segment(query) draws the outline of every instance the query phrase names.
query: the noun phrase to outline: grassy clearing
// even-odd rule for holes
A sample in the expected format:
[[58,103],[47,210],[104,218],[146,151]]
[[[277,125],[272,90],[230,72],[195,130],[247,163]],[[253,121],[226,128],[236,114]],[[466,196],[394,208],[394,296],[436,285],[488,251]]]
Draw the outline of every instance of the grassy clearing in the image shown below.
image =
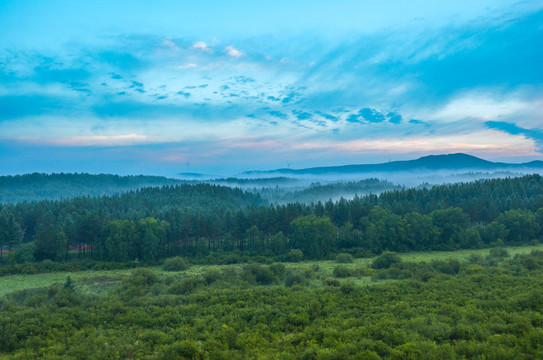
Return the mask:
[[[105,294],[116,288],[121,282],[123,277],[129,275],[134,269],[126,269],[122,270],[105,270],[74,272],[61,272],[26,275],[15,275],[0,277],[0,297],[15,291],[27,289],[46,287],[55,284],[61,284],[65,282],[67,275],[73,279],[81,293],[98,295]],[[288,270],[310,271],[311,268],[315,273],[315,278],[311,280],[309,286],[316,288],[322,286],[322,280],[334,277],[333,272],[335,267],[339,265],[352,269],[368,268],[374,258],[367,258],[363,259],[355,259],[353,263],[340,264],[332,260],[308,261],[285,264]],[[403,260],[409,262],[428,262],[436,260],[456,259],[460,261],[466,261],[473,255],[487,256],[491,249],[481,249],[479,250],[465,250],[442,252],[423,252],[409,253],[400,255]],[[241,267],[245,265],[195,265],[182,272],[168,272],[159,267],[148,268],[161,276],[172,276],[172,277],[201,275],[206,272],[215,269],[219,270],[227,267]],[[543,250],[543,243],[531,246],[511,247],[506,248],[510,255],[525,254],[535,250]],[[365,285],[374,283],[369,275],[360,277],[350,277],[346,279],[339,279],[341,283],[348,280],[358,285]]]
[[[480,249],[478,250],[462,250],[454,251],[432,252],[417,252],[404,254],[400,254],[400,256],[404,261],[415,262],[428,262],[434,260],[440,260],[455,259],[461,261],[468,260],[470,256],[474,255],[487,256],[491,249]],[[543,244],[537,244],[537,245],[514,247],[507,247],[505,248],[511,256],[518,254],[527,254],[534,250],[538,250],[543,251]]]
[[12,292],[27,289],[46,287],[56,283],[61,284],[65,282],[67,275],[71,277],[82,292],[89,294],[98,294],[106,292],[113,286],[115,286],[121,281],[122,277],[128,275],[131,270],[102,270],[98,271],[72,272],[63,272],[47,273],[28,275],[13,275],[0,277],[0,297]]

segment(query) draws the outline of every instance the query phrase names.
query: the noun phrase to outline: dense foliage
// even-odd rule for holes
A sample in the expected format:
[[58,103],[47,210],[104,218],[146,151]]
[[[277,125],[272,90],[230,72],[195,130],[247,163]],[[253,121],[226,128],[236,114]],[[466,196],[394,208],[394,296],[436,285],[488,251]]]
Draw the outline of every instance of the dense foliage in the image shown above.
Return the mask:
[[506,244],[521,244],[540,240],[543,235],[543,180],[538,174],[519,178],[480,181],[472,183],[437,186],[430,189],[411,189],[386,192],[378,196],[374,195],[307,204],[293,203],[282,205],[269,204],[257,194],[227,187],[205,184],[169,186],[142,189],[112,196],[96,197],[81,197],[59,201],[6,204],[0,207],[0,248],[7,250],[22,247],[11,256],[2,255],[3,262],[21,262],[47,259],[61,261],[77,256],[109,261],[136,260],[150,262],[177,255],[189,257],[256,255],[287,259],[291,250],[300,250],[304,258],[326,258],[337,252],[351,253],[356,256],[367,256],[387,251],[452,250],[462,248],[476,248]]
[[[80,291],[80,284],[67,277],[65,284],[12,293],[0,301],[0,358],[97,359],[278,359],[534,359],[543,357],[543,251],[509,258],[506,249],[495,249],[488,257],[474,256],[467,262],[450,260],[415,263],[405,262],[392,254],[385,254],[374,260],[376,270],[355,264],[337,265],[345,270],[334,272],[335,278],[329,278],[318,265],[303,264],[287,267],[281,264],[212,267],[197,276],[184,273],[158,274],[147,269],[135,269],[115,290],[105,295],[90,295]],[[369,276],[378,281],[370,285],[357,284]],[[377,279],[397,279],[392,282]]]

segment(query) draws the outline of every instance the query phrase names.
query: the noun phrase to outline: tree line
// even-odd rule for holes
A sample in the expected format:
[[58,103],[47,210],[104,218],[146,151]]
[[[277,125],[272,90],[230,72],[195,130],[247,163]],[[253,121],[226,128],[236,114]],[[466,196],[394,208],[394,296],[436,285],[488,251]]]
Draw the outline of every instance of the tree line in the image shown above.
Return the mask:
[[453,250],[463,248],[476,248],[498,244],[520,244],[540,240],[543,236],[543,179],[538,174],[523,177],[477,181],[472,183],[436,186],[431,188],[394,190],[380,194],[326,202],[275,204],[263,199],[259,194],[221,186],[205,184],[169,186],[146,188],[112,196],[80,197],[63,200],[0,205],[0,248],[5,250],[19,248],[21,261],[50,259],[59,261],[71,258],[91,258],[109,261],[154,261],[173,256],[201,257],[213,254],[244,254],[282,257],[292,250],[300,250],[306,258],[325,258],[336,252],[349,252],[360,256],[390,251]]

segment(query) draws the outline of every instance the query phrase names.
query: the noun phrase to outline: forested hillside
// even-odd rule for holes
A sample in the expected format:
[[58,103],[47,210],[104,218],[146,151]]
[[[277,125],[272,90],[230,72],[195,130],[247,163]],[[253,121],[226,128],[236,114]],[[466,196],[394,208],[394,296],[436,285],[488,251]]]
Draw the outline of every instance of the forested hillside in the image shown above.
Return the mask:
[[49,200],[66,199],[82,195],[97,196],[110,195],[144,187],[170,185],[182,183],[181,181],[164,177],[156,176],[124,176],[104,174],[95,175],[80,173],[82,174],[66,174],[62,173],[56,174],[33,173],[33,174],[6,176],[0,176],[0,203],[9,203],[27,201]]
[[352,197],[356,194],[380,193],[387,190],[402,188],[387,181],[371,178],[357,181],[325,180],[314,182],[308,179],[299,179],[283,177],[267,178],[224,178],[201,180],[185,180],[154,176],[123,176],[103,174],[96,175],[88,174],[47,174],[35,173],[26,175],[0,176],[0,203],[8,203],[29,202],[47,200],[64,200],[82,196],[109,196],[147,187],[159,187],[168,185],[197,184],[206,184],[219,185],[246,190],[254,193],[258,193],[271,202],[285,203],[290,202],[311,202],[320,200],[337,199],[341,197]]
[[399,190],[345,200],[310,203],[269,204],[256,194],[226,187],[205,184],[169,186],[143,189],[113,196],[83,197],[59,201],[45,201],[30,203],[6,204],[0,207],[1,245],[4,250],[22,249],[4,257],[12,263],[47,259],[63,261],[75,256],[110,261],[138,260],[147,262],[177,255],[200,258],[211,256],[232,262],[243,255],[285,258],[297,252],[304,258],[325,258],[337,252],[349,252],[356,256],[377,254],[383,251],[448,250],[463,248],[477,248],[499,244],[521,244],[540,240],[543,234],[543,179],[538,174],[519,178],[478,181],[473,183],[437,186],[432,188]]
[[402,189],[402,186],[395,185],[392,182],[375,178],[370,178],[357,181],[341,181],[313,182],[309,184],[300,186],[282,187],[278,186],[272,187],[253,188],[248,190],[259,193],[270,202],[283,204],[295,202],[306,203],[316,202],[320,201],[324,202],[331,199],[338,200],[342,197],[347,198],[352,198],[356,195],[379,194],[385,191],[396,190]]

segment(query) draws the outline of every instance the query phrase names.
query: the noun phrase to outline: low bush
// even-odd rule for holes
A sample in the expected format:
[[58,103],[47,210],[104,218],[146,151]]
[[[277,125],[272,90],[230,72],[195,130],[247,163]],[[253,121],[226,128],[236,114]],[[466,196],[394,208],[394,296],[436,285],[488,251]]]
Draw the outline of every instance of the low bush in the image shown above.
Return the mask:
[[337,254],[335,258],[336,262],[341,264],[346,263],[353,263],[354,259],[352,255],[351,254],[343,253],[339,253],[341,254]]
[[354,271],[346,266],[338,265],[333,269],[333,273],[334,277],[339,278],[344,278],[354,276]]
[[182,258],[177,256],[169,259],[166,259],[163,264],[162,268],[166,271],[183,271],[189,268],[191,266],[190,265],[186,260]]
[[395,253],[391,252],[385,252],[373,260],[371,267],[374,269],[384,269],[389,268],[394,265],[399,265],[402,261],[400,257]]
[[290,287],[294,286],[295,285],[303,285],[306,283],[306,279],[304,275],[298,271],[290,271],[285,278],[285,286]]

